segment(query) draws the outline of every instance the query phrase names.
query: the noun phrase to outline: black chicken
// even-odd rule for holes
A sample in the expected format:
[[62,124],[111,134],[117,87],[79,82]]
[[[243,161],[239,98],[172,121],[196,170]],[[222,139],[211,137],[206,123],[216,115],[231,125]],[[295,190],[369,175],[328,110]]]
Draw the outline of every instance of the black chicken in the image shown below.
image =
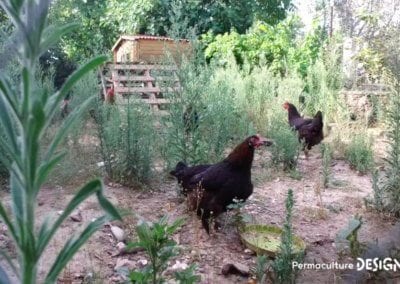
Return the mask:
[[294,105],[290,103],[285,102],[283,106],[288,112],[288,117],[289,125],[298,131],[299,141],[304,141],[305,152],[307,157],[307,150],[309,150],[315,145],[319,144],[323,139],[323,123],[322,112],[318,111],[313,118],[303,118],[299,113]]
[[184,162],[179,162],[174,170],[169,173],[176,177],[183,188],[183,193],[188,195],[192,210],[197,209],[197,215],[201,218],[203,227],[209,234],[209,225],[210,217],[216,217],[227,210],[227,206],[233,203],[235,199],[244,201],[253,193],[253,186],[251,180],[251,168],[255,149],[263,145],[271,146],[272,142],[258,135],[254,135],[247,138],[240,144],[222,161],[216,164],[197,165],[189,168]]

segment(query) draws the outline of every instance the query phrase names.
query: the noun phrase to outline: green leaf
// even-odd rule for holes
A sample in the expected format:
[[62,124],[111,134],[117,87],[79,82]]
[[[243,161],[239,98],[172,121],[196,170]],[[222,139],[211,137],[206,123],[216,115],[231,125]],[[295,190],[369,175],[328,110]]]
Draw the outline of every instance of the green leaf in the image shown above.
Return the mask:
[[59,92],[54,95],[50,98],[50,103],[48,104],[45,112],[49,114],[49,118],[52,118],[58,106],[75,84],[86,74],[102,64],[107,60],[107,56],[100,56],[91,60],[81,67],[71,75],[63,85],[59,91]]
[[51,142],[49,146],[46,154],[44,159],[46,161],[52,158],[53,154],[57,148],[59,144],[66,135],[73,124],[83,113],[87,108],[94,98],[92,97],[93,98],[88,98],[81,106],[77,108],[72,112],[70,114],[67,118],[59,128],[55,136]]
[[25,196],[25,192],[23,187],[19,179],[15,173],[11,172],[10,179],[10,183],[12,202],[12,208],[16,227],[14,227],[16,239],[19,246],[22,244],[25,238],[25,233],[24,229],[27,225],[24,223],[25,211],[25,202],[24,204]]
[[67,154],[66,152],[62,152],[51,159],[50,161],[44,162],[42,164],[39,168],[37,172],[37,176],[36,177],[37,179],[35,183],[35,187],[40,188],[46,180],[48,175],[51,171],[63,158]]
[[47,234],[44,234],[44,237],[38,240],[38,253],[39,255],[43,252],[50,240],[64,220],[72,213],[75,208],[85,200],[93,194],[96,193],[99,200],[100,204],[105,211],[110,215],[112,219],[121,219],[120,215],[110,202],[105,202],[106,199],[103,195],[103,185],[99,178],[88,183],[80,189],[66,207],[63,212],[56,221],[53,225],[51,229],[47,231]]
[[80,235],[76,237],[71,238],[65,245],[61,251],[58,255],[46,278],[44,283],[55,283],[59,274],[73,256],[79,249],[91,236],[94,233],[102,226],[107,222],[111,220],[109,217],[103,216],[90,223]]
[[17,238],[14,226],[9,217],[1,201],[0,202],[0,216],[3,221],[7,227],[7,228],[14,240],[17,240]]
[[55,26],[50,26],[46,28],[43,32],[45,38],[41,41],[40,45],[40,49],[41,53],[44,52],[57,43],[61,38],[63,36],[71,32],[79,27],[79,24],[75,23],[70,23],[59,27]]

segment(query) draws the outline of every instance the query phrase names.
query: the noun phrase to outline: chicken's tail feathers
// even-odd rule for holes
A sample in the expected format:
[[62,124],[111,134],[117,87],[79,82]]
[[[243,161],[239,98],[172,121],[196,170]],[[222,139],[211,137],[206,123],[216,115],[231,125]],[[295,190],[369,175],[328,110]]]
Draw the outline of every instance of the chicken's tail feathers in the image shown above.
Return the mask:
[[187,166],[183,161],[179,161],[176,166],[174,170],[170,171],[170,174],[176,177],[178,177],[180,175],[181,171],[187,168]]

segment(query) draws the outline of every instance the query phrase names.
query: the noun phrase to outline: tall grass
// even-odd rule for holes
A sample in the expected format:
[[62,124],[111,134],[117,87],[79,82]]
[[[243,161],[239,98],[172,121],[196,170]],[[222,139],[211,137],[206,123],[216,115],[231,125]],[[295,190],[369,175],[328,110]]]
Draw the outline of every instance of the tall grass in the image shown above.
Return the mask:
[[[38,263],[49,243],[60,226],[75,208],[92,195],[96,194],[99,203],[107,214],[93,221],[85,227],[79,236],[71,236],[58,254],[44,279],[44,283],[55,283],[59,274],[74,255],[96,230],[111,220],[120,216],[116,210],[103,194],[103,183],[99,180],[95,180],[88,183],[80,189],[66,206],[61,215],[57,217],[54,223],[50,223],[48,218],[41,224],[36,224],[36,217],[35,213],[38,193],[57,163],[67,154],[58,148],[76,118],[85,110],[90,101],[86,101],[65,120],[59,128],[42,155],[40,147],[44,134],[56,112],[57,107],[68,92],[80,78],[105,61],[104,57],[93,59],[76,71],[65,83],[57,93],[52,94],[38,85],[35,77],[38,60],[41,53],[48,49],[76,26],[68,25],[61,27],[47,27],[46,16],[50,6],[50,1],[20,1],[10,0],[0,2],[1,6],[12,20],[15,25],[16,33],[15,38],[19,39],[20,85],[13,85],[12,81],[0,75],[0,122],[4,137],[0,135],[0,148],[9,155],[0,157],[2,163],[6,165],[10,172],[11,210],[6,210],[4,203],[0,201],[0,217],[8,232],[16,248],[18,257],[15,263],[4,250],[0,253],[7,263],[14,271],[20,282],[25,284],[36,283]],[[12,283],[6,271],[0,265],[0,283]]]

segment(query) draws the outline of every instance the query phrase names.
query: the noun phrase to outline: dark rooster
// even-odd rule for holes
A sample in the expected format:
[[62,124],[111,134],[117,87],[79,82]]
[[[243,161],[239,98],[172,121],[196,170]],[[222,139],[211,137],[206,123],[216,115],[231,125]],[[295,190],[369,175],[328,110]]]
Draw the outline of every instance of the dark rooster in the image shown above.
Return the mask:
[[221,162],[214,164],[200,165],[189,167],[184,162],[179,162],[174,170],[170,172],[176,178],[183,188],[183,193],[188,196],[191,210],[197,209],[197,215],[201,218],[204,229],[209,233],[209,225],[210,217],[216,217],[227,210],[227,206],[233,203],[235,199],[244,201],[253,193],[253,186],[251,180],[251,168],[255,149],[263,145],[271,146],[272,142],[258,135],[254,135],[247,138],[240,144]]
[[298,133],[299,141],[303,141],[305,149],[304,150],[307,157],[307,150],[309,150],[315,145],[319,144],[323,139],[323,123],[322,112],[318,111],[313,118],[303,118],[299,113],[294,105],[290,103],[285,102],[283,106],[288,112],[288,117],[289,125],[295,129]]

